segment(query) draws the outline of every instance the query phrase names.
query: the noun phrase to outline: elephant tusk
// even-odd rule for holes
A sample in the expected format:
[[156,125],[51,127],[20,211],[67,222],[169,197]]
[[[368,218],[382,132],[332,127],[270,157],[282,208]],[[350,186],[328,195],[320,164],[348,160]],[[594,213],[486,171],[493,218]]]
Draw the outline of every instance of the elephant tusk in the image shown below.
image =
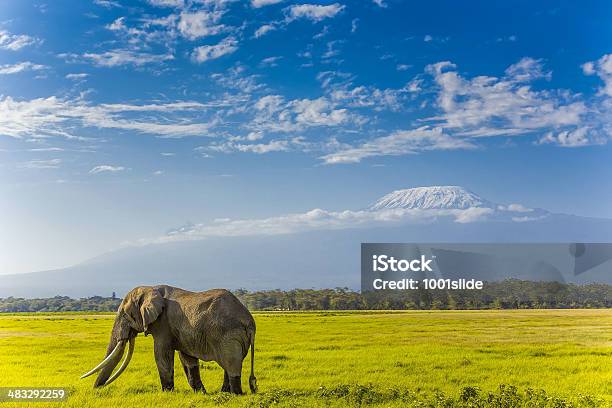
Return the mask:
[[108,365],[111,360],[124,350],[125,340],[120,340],[114,349],[104,360],[91,370],[80,377],[82,379],[94,374],[99,371],[107,365]]
[[127,367],[132,357],[134,349],[135,341],[136,340],[132,337],[130,340],[128,352],[125,357],[119,369],[109,378],[105,384],[106,385],[108,385],[118,378]]

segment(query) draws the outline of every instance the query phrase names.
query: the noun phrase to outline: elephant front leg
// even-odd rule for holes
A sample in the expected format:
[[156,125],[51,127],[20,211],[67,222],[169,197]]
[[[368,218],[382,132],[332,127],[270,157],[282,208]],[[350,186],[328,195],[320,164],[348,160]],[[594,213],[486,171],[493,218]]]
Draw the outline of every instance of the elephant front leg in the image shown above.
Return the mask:
[[179,351],[179,357],[183,366],[184,371],[187,378],[190,386],[194,391],[206,393],[205,388],[201,380],[199,366],[199,362],[197,358],[188,355],[184,353]]
[[155,358],[161,383],[162,391],[172,391],[174,388],[174,350],[168,342],[158,341],[154,341],[154,350]]
[[221,387],[221,392],[230,392],[230,385],[229,376],[227,372],[227,371],[224,370],[224,378],[222,388]]
[[231,392],[235,394],[242,394],[241,383],[241,376],[230,376],[227,370],[224,370],[224,379],[222,387],[220,392]]
[[237,376],[230,376],[230,389],[231,393],[232,393],[240,395],[244,392],[242,392],[241,383],[241,376],[239,375]]

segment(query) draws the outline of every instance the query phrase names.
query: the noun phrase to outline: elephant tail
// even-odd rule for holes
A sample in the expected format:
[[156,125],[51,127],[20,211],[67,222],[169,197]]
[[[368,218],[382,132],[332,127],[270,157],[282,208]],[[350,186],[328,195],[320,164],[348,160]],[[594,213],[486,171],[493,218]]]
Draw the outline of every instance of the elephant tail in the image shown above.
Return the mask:
[[251,360],[251,370],[249,380],[249,386],[252,393],[256,393],[257,391],[257,382],[256,378],[254,374],[254,368],[255,346],[255,330],[253,329],[250,333],[250,338]]

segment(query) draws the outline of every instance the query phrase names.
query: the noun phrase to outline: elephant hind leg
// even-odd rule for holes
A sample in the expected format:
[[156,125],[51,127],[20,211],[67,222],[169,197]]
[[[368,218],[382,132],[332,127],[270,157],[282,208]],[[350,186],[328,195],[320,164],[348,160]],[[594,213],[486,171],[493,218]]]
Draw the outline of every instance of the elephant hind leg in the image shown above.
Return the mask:
[[242,361],[239,360],[238,362],[233,362],[228,366],[225,370],[224,387],[226,382],[225,378],[227,378],[229,383],[229,391],[234,394],[242,394],[241,381],[241,375]]
[[201,392],[206,393],[205,388],[201,380],[199,366],[199,362],[197,358],[188,355],[182,352],[179,352],[179,357],[189,384],[192,389],[197,392]]
[[[222,349],[222,356],[219,362],[221,366],[225,371],[225,376],[228,380],[229,384],[229,392],[236,394],[242,394],[241,380],[242,366],[244,356],[242,347],[240,343],[236,341],[227,342]],[[224,389],[227,382],[224,377]]]

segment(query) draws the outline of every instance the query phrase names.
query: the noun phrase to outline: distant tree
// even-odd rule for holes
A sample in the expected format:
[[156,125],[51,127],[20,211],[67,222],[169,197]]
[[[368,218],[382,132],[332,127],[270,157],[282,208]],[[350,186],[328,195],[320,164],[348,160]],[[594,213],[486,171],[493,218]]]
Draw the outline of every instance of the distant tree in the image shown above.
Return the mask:
[[[344,288],[326,289],[296,289],[287,291],[273,290],[252,292],[242,289],[233,292],[251,310],[360,310],[367,309],[376,310],[395,309],[399,310],[412,309],[495,309],[558,308],[612,308],[612,285],[600,284],[577,285],[554,282],[534,282],[511,279],[501,282],[487,282],[482,290],[457,290],[381,291],[361,293]],[[112,297],[95,297],[77,299],[61,296],[50,298],[29,299],[12,297],[0,298],[0,312],[48,312],[71,311],[92,311],[107,312],[116,311],[121,301],[113,291]]]

